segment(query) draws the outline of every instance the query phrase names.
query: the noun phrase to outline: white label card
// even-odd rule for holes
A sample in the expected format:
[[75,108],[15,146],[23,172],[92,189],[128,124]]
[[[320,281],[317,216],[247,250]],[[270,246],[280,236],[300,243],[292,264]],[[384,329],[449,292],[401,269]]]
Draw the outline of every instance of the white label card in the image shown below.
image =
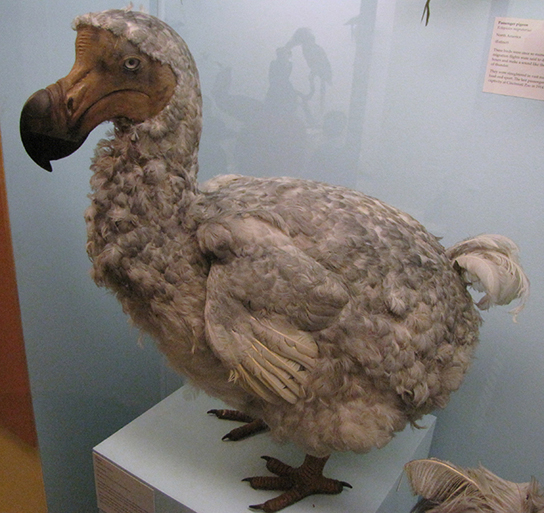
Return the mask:
[[98,506],[104,513],[155,513],[154,490],[130,474],[97,453],[93,453],[94,467]]
[[544,20],[509,18],[496,18],[491,43],[483,91],[492,93],[540,100],[544,100]]

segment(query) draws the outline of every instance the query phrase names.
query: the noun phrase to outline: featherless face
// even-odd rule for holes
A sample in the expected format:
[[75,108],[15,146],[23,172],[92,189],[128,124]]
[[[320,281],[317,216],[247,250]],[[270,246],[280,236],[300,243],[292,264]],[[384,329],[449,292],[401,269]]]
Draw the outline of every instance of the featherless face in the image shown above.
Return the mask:
[[81,23],[77,26],[76,53],[75,64],[68,75],[31,96],[23,108],[20,125],[22,140],[27,152],[36,163],[45,169],[51,171],[50,161],[66,157],[78,149],[95,127],[105,121],[125,119],[133,123],[141,123],[159,114],[169,102],[177,85],[177,78],[170,65],[151,57],[128,39],[107,29],[88,24]]

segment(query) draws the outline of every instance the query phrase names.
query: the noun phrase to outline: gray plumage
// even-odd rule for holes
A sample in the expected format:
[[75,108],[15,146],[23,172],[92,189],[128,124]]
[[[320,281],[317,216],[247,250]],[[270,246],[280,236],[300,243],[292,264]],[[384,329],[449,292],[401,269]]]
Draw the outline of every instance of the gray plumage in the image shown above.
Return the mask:
[[[196,181],[198,140],[201,108],[196,68],[181,38],[157,19],[135,12],[112,11],[80,17],[75,23],[108,28],[124,36],[148,54],[171,65],[180,82],[170,104],[157,118],[137,125],[117,122],[113,138],[101,142],[92,166],[92,206],[87,210],[88,246],[95,281],[112,289],[136,324],[152,335],[174,366],[197,386],[235,407],[266,421],[277,440],[292,439],[308,453],[321,457],[333,451],[364,451],[385,445],[398,430],[436,408],[445,406],[452,391],[458,388],[469,365],[477,341],[480,318],[458,270],[451,263],[469,255],[479,239],[465,242],[462,254],[450,249],[450,258],[434,236],[408,215],[361,193],[320,183],[285,178],[219,177],[199,187]],[[527,283],[521,270],[522,279],[514,280],[516,292]],[[494,238],[500,254],[504,238]]]
[[[77,68],[63,81],[37,93],[25,106],[21,126],[26,148],[37,154],[32,137],[43,133],[68,139],[67,149],[80,145],[83,134],[48,127],[50,105],[65,89],[92,94],[78,84],[97,73],[105,73],[96,83],[99,88],[110,79],[123,84],[104,93],[105,100],[96,100],[96,122],[113,119],[114,134],[99,143],[93,162],[91,205],[87,211],[88,248],[95,283],[112,289],[135,324],[152,336],[171,363],[197,387],[254,417],[265,420],[276,440],[292,440],[311,456],[326,457],[333,451],[365,451],[386,445],[397,432],[433,409],[445,407],[451,392],[459,388],[476,347],[481,319],[465,286],[470,283],[486,292],[480,308],[526,298],[529,284],[520,266],[515,245],[504,236],[486,235],[469,239],[447,250],[412,217],[374,198],[340,187],[289,178],[218,177],[200,186],[196,181],[202,108],[197,69],[184,41],[168,26],[152,16],[122,9],[78,16],[73,26],[82,33],[77,52],[97,61],[97,69]],[[140,93],[148,89],[137,81],[139,60],[142,73],[163,96],[168,89],[169,66],[175,76],[169,101],[158,113],[139,121],[127,119],[130,102],[115,104],[125,93],[153,112],[154,103]],[[145,72],[150,56],[167,85]],[[107,46],[103,53],[87,43],[93,39]],[[113,32],[121,41],[112,39],[89,26]],[[124,51],[124,39],[133,44]],[[111,103],[111,118],[104,112]],[[63,148],[49,158],[59,158]]]
[[414,493],[422,497],[410,513],[544,513],[544,495],[537,481],[533,479],[526,483],[515,483],[503,479],[481,466],[475,469],[465,469],[447,462],[432,458],[412,461],[405,465],[405,470]]

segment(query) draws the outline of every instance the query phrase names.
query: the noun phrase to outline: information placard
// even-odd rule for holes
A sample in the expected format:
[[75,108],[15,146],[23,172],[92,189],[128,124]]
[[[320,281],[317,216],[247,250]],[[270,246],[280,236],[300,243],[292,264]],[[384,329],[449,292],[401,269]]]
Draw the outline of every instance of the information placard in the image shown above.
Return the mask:
[[544,20],[539,20],[498,17],[495,21],[489,54],[486,75],[483,90],[485,92],[540,100],[544,100]]

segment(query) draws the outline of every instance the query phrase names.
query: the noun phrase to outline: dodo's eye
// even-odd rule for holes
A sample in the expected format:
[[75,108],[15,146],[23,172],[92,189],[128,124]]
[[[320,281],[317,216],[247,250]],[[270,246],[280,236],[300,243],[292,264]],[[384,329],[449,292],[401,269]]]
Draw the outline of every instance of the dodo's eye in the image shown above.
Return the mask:
[[134,57],[129,57],[124,61],[123,66],[125,70],[130,71],[134,71],[138,70],[141,64],[141,62],[138,58]]

